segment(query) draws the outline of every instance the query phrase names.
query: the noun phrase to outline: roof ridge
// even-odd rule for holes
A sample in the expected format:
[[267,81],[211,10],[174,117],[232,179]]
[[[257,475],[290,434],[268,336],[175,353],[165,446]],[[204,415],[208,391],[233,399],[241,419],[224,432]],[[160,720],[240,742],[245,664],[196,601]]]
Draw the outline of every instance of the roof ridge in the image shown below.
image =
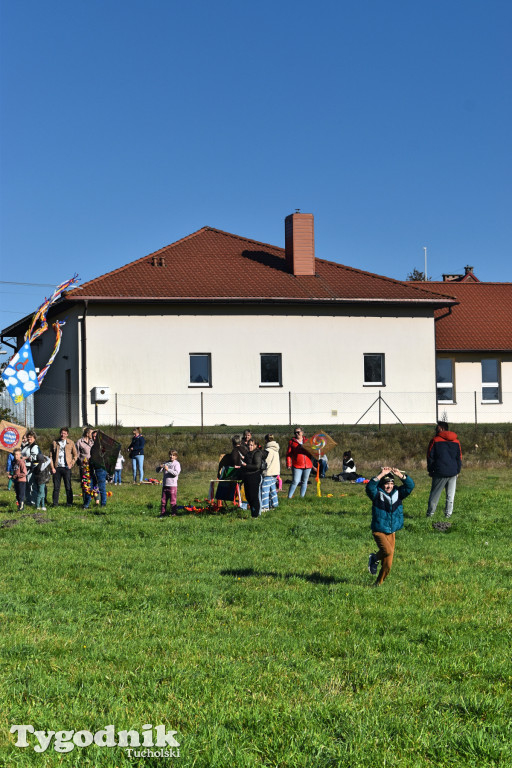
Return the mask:
[[[321,261],[335,267],[340,268],[340,267],[348,270],[352,272],[355,272],[376,278],[401,286],[407,286],[415,281],[400,280],[376,273],[371,272],[347,265],[325,259],[321,259],[315,257],[317,261]],[[428,294],[438,296],[441,294],[432,292],[422,289],[415,285],[409,286],[423,294]],[[446,298],[456,298],[447,294],[446,294]]]
[[74,295],[75,291],[81,290],[86,286],[92,285],[98,281],[119,273],[151,257],[156,256],[165,250],[181,243],[196,236],[205,231],[212,228],[205,226],[198,230],[170,244],[164,246],[139,258],[129,262],[113,270],[107,272],[82,284],[79,288],[71,290],[65,295],[70,296]]
[[74,289],[68,292],[66,296],[74,296],[76,291],[82,291],[85,286],[90,286],[104,279],[120,273],[126,269],[130,268],[145,260],[159,255],[161,252],[179,245],[205,232],[210,231],[239,240],[246,242],[250,242],[258,245],[284,251],[283,248],[249,238],[241,236],[209,226],[204,226],[194,232],[143,256],[119,267],[115,269],[102,274],[86,282]]
[[285,249],[279,246],[274,245],[239,235],[211,227],[206,227],[203,229],[207,229],[223,235],[228,236],[234,239],[240,240],[253,243],[259,245],[282,251],[284,254]]

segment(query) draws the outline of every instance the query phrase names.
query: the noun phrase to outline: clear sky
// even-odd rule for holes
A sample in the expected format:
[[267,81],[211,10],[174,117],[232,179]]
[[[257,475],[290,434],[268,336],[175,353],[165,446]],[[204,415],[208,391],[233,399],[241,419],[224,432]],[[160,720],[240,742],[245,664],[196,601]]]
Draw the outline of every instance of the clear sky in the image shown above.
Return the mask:
[[512,3],[508,0],[317,0],[261,0],[252,3],[230,0],[2,0],[1,37],[0,328],[35,310],[52,288],[10,285],[5,281],[55,285],[78,271],[83,282],[141,257],[206,225],[284,247],[284,217],[296,209],[315,214],[316,256],[402,279],[415,267],[423,270],[425,245],[428,249],[428,274],[435,279],[471,264],[480,280],[512,281],[512,204]]

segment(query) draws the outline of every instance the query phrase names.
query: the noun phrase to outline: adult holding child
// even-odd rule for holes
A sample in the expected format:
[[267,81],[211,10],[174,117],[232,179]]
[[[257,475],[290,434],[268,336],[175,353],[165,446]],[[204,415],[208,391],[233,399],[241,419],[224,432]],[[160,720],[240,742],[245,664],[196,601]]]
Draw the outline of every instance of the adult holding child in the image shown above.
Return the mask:
[[300,482],[300,496],[304,497],[306,493],[309,476],[313,467],[313,459],[311,455],[303,446],[306,438],[301,427],[295,427],[293,437],[289,442],[286,457],[287,468],[292,470],[292,480],[287,498],[291,499]]
[[132,440],[129,446],[128,451],[129,456],[132,460],[133,478],[133,482],[135,485],[137,478],[137,469],[139,473],[139,482],[142,483],[144,478],[143,471],[145,438],[143,437],[141,427],[133,428]]
[[[381,568],[374,586],[380,586],[389,574],[392,565],[395,547],[395,532],[403,528],[404,520],[402,501],[414,490],[414,480],[398,469],[385,466],[381,468],[380,473],[371,479],[366,486],[366,493],[372,501],[372,515],[371,528],[374,539],[378,547],[378,552],[369,554],[368,571],[373,575],[377,574],[378,562],[381,561]],[[395,476],[402,480],[402,485],[397,488],[395,486]]]

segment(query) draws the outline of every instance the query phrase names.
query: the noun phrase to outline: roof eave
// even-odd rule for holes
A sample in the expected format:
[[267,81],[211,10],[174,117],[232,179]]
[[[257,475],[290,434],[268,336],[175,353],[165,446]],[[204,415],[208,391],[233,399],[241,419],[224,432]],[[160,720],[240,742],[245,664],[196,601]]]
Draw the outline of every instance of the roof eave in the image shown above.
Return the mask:
[[[268,303],[354,303],[416,304],[424,304],[442,307],[458,304],[456,299],[412,298],[376,298],[354,297],[246,297],[196,297],[192,296],[146,297],[142,296],[136,297],[114,297],[82,296],[76,299],[78,303],[84,300],[100,302],[153,303],[165,302],[176,303],[182,302],[223,303],[230,302],[237,303],[241,302]],[[75,301],[73,297],[68,297],[68,301]]]

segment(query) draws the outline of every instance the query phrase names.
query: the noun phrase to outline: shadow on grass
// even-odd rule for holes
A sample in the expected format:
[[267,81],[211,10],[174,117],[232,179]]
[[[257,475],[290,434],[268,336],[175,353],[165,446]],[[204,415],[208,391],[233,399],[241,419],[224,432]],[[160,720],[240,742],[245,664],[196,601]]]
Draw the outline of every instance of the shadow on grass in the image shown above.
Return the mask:
[[269,577],[281,580],[296,579],[302,579],[310,583],[327,585],[347,583],[349,580],[344,578],[340,579],[329,576],[325,576],[317,572],[309,574],[293,573],[281,573],[269,571],[259,571],[252,568],[246,568],[244,569],[234,569],[224,570],[219,573],[223,576],[231,576],[239,578],[248,577]]

